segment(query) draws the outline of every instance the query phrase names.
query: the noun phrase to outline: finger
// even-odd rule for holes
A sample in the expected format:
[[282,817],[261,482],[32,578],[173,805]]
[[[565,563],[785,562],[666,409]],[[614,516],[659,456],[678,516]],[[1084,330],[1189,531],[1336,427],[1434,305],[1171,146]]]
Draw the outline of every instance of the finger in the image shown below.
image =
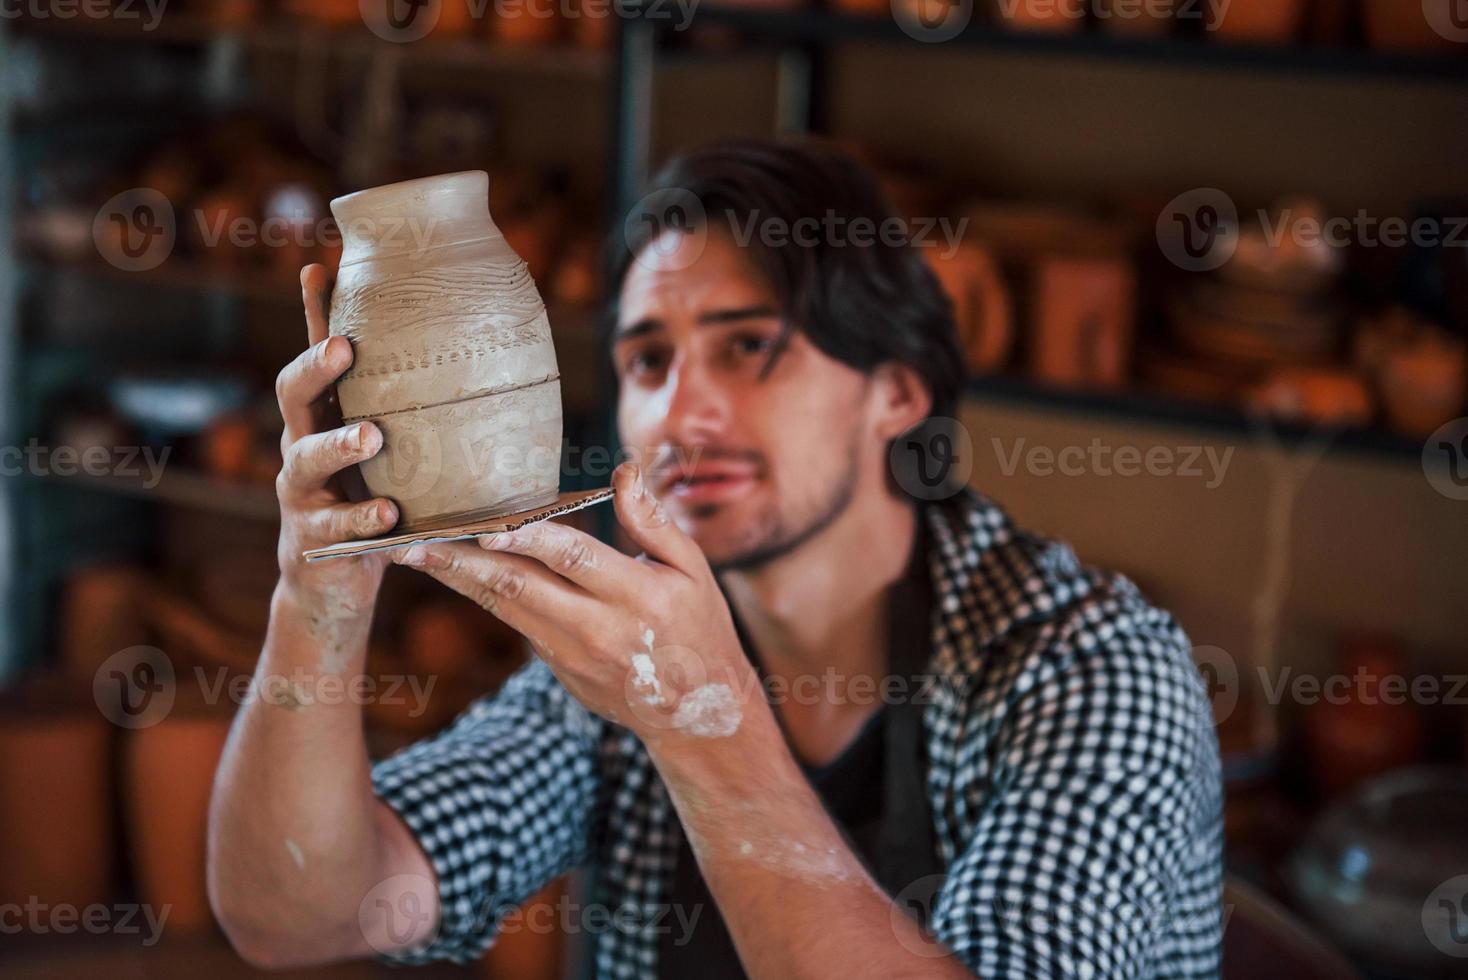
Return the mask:
[[277,485],[283,499],[322,488],[331,477],[344,468],[371,458],[381,449],[383,439],[380,429],[368,420],[326,432],[310,434],[294,442],[286,452]]
[[651,558],[691,574],[705,563],[702,553],[694,541],[685,534],[669,518],[662,504],[647,490],[640,467],[633,462],[623,462],[613,473],[612,480],[615,491],[614,504],[618,520],[636,544],[644,549]]
[[398,518],[397,507],[384,497],[368,501],[334,505],[309,512],[306,530],[312,540],[327,541],[334,543],[376,537],[386,534],[396,525]]
[[455,543],[417,544],[393,555],[394,561],[423,571],[481,606],[524,635],[543,635],[554,625],[565,627],[590,621],[599,604],[577,587],[551,572],[535,560],[519,556],[486,552],[475,545]]
[[329,272],[323,264],[310,264],[302,268],[300,275],[303,305],[308,329],[308,344],[313,345],[325,340],[329,333],[329,297],[331,285]]
[[542,521],[507,532],[481,536],[478,541],[485,550],[520,555],[537,560],[548,569],[595,595],[620,596],[636,591],[636,583],[646,571],[634,560],[583,532],[564,524]]
[[318,429],[314,405],[329,389],[331,385],[352,363],[353,353],[350,343],[344,337],[329,337],[305,350],[280,372],[276,381],[277,398],[284,423],[283,448]]

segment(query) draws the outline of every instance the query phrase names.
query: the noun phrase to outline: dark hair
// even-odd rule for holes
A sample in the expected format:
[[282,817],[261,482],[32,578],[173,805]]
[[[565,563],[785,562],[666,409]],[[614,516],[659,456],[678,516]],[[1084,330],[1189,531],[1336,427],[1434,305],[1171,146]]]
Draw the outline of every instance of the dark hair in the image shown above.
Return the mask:
[[[926,383],[932,398],[931,416],[953,416],[963,381],[962,359],[950,300],[916,248],[874,235],[870,244],[854,245],[844,235],[773,245],[756,235],[749,238],[750,256],[779,301],[787,332],[771,354],[771,365],[783,349],[790,330],[800,330],[825,354],[865,373],[890,360],[910,365]],[[894,215],[874,178],[846,153],[824,141],[739,139],[715,143],[671,159],[656,176],[648,193],[664,192],[652,201],[698,203],[709,227],[725,218],[742,230],[753,220],[790,229],[814,220],[823,229],[829,214],[848,230],[855,219],[866,219],[875,230]],[[632,260],[667,226],[657,221],[642,221],[615,230],[607,329],[615,323],[620,289]]]

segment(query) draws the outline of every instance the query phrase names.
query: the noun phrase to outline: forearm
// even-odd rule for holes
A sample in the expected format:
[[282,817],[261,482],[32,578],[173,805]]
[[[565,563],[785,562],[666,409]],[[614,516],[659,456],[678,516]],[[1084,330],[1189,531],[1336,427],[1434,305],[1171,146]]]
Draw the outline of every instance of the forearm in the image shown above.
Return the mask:
[[665,739],[650,748],[680,816],[701,871],[730,930],[746,972],[755,979],[851,976],[971,978],[971,974],[939,945],[924,936],[920,928],[885,895],[846,844],[791,755],[768,708],[761,705],[730,739]]
[[254,696],[240,709],[221,764],[210,809],[209,882],[212,900],[228,934],[244,950],[265,950],[264,956],[299,961],[370,952],[357,919],[361,898],[383,878],[383,817],[373,795],[360,706],[350,698],[318,698],[323,683],[349,685],[364,669],[370,619],[333,618],[299,603],[283,584],[273,598],[271,620],[255,679]]

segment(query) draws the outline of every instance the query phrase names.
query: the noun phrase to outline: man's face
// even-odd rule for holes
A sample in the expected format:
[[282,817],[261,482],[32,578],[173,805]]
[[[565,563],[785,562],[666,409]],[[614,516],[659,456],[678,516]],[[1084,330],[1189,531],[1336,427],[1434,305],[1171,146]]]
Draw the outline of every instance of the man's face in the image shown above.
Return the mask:
[[869,377],[823,354],[797,329],[767,375],[760,376],[782,327],[776,298],[729,236],[712,231],[705,240],[670,232],[643,251],[624,279],[612,356],[620,384],[618,420],[621,439],[643,462],[649,484],[681,528],[698,543],[714,567],[753,567],[794,548],[842,514],[883,445],[869,423]]

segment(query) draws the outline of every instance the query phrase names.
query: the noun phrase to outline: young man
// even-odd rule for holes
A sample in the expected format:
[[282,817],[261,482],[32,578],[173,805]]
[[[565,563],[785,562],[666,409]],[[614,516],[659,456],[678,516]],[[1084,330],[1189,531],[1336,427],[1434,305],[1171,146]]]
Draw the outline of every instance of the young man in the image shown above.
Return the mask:
[[[471,544],[418,546],[394,557],[478,601],[528,638],[536,659],[442,734],[371,766],[355,706],[248,704],[236,724],[215,791],[210,836],[210,890],[221,923],[245,956],[266,963],[305,963],[382,952],[408,962],[477,956],[494,939],[501,915],[554,878],[578,866],[593,869],[593,900],[611,913],[594,938],[600,977],[1209,977],[1219,972],[1222,797],[1211,715],[1182,630],[1123,578],[1080,565],[1068,548],[1016,529],[996,504],[970,490],[933,503],[913,498],[894,479],[889,447],[926,418],[954,415],[961,377],[950,307],[916,249],[887,239],[856,246],[832,230],[889,217],[873,181],[848,159],[822,145],[735,142],[676,159],[658,179],[694,221],[648,222],[618,270],[611,341],[621,438],[641,462],[614,472],[616,518],[641,554],[634,559],[566,526],[545,523]],[[304,565],[305,547],[389,530],[396,517],[390,501],[346,502],[331,477],[379,450],[382,437],[371,425],[325,431],[316,406],[352,357],[347,342],[326,337],[323,272],[303,275],[312,347],[280,375],[287,455],[280,481],[282,574],[260,670],[360,673],[384,558]],[[823,231],[799,241],[765,232],[813,219]]]

